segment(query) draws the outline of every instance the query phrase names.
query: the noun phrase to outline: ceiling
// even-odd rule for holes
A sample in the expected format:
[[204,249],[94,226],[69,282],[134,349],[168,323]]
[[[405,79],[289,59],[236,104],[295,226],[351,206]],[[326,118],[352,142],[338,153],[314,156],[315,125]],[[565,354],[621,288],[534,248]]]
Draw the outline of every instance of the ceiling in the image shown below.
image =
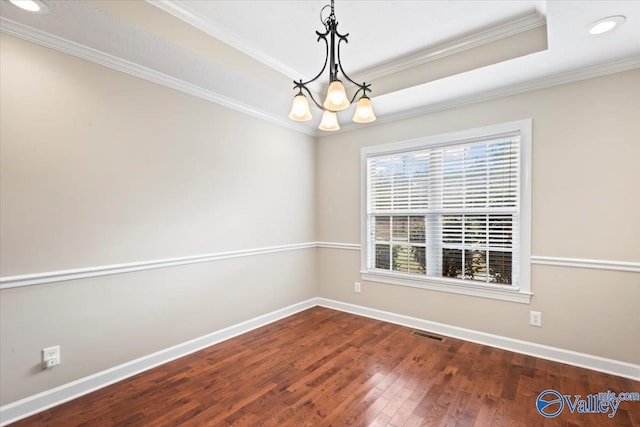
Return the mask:
[[[355,80],[371,82],[374,107],[380,123],[474,102],[640,67],[640,1],[358,1],[336,0],[336,14],[341,32],[351,34],[342,53],[345,69]],[[289,121],[287,117],[293,93],[293,79],[308,79],[319,71],[324,60],[324,47],[317,42],[315,31],[323,29],[319,14],[326,1],[299,1],[107,0],[68,1],[43,0],[50,10],[49,14],[30,14],[0,0],[1,28],[3,32],[39,43],[310,134],[315,134],[320,111],[314,111],[314,121],[303,124]],[[624,25],[600,36],[591,36],[586,29],[591,22],[612,15],[624,15],[627,19]],[[339,117],[344,130],[355,129],[347,112]],[[328,76],[313,89],[321,93],[327,85]]]
[[[336,0],[336,11],[340,32],[350,34],[348,46],[344,50],[346,63],[354,74],[381,64],[391,62],[409,54],[437,46],[468,34],[473,34],[517,17],[536,13],[536,1],[454,1],[447,4],[429,1],[356,1]],[[209,26],[213,34],[248,53],[256,52],[278,70],[308,79],[319,71],[323,60],[324,46],[316,41],[315,30],[324,30],[319,11],[330,1],[209,1],[187,0],[171,2],[190,14],[198,17]],[[158,2],[162,8],[168,2]]]

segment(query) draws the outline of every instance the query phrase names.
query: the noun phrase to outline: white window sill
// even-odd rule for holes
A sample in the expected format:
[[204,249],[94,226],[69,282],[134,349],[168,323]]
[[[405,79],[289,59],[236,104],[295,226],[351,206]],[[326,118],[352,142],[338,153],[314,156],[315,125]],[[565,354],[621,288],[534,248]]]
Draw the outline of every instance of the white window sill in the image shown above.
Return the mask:
[[418,288],[471,296],[501,300],[529,304],[532,294],[528,292],[524,292],[517,288],[501,289],[486,286],[470,284],[464,284],[454,280],[450,282],[445,279],[441,280],[430,278],[419,279],[415,278],[409,278],[405,276],[397,274],[368,271],[361,271],[361,280]]

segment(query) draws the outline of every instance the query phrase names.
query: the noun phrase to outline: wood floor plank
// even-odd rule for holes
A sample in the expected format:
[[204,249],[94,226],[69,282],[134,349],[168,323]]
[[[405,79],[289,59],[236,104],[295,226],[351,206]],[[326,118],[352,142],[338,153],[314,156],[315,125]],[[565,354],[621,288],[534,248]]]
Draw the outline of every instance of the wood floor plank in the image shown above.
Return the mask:
[[556,418],[546,419],[537,412],[535,401],[542,390],[553,389],[565,394],[585,396],[610,390],[616,393],[640,391],[639,382],[446,337],[443,342],[412,336],[408,328],[333,310],[316,307],[171,362],[15,423],[14,427],[27,426],[75,427],[80,426],[293,426],[440,426],[640,426],[640,402],[622,402],[614,419],[602,414],[571,413],[567,408]]

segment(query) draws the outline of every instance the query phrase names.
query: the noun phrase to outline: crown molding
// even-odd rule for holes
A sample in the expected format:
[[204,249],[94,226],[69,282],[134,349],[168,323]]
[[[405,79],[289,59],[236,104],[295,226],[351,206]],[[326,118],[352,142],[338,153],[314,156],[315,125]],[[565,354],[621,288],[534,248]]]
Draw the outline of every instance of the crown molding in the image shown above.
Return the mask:
[[[298,76],[300,73],[250,45],[231,33],[222,29],[209,20],[204,19],[190,11],[173,0],[144,0],[148,3],[162,10],[225,43],[266,65],[288,76]],[[300,76],[305,80],[304,76]]]
[[[195,14],[177,3],[173,0],[144,0],[148,3],[179,19],[213,37],[229,45],[243,53],[279,72],[293,79],[295,77],[308,81],[311,77],[305,75],[257,49],[250,45],[231,33],[219,27],[214,23]],[[322,92],[322,82],[316,81],[307,85],[310,90],[316,94]],[[316,136],[317,132],[314,130],[311,134]]]
[[291,121],[287,118],[268,113],[218,93],[151,69],[135,63],[89,47],[33,28],[5,18],[0,16],[0,32],[75,56],[139,78],[203,99],[228,108],[278,125],[311,136],[318,136],[314,128]]
[[[208,101],[274,124],[311,136],[324,138],[333,134],[347,132],[358,129],[358,125],[346,122],[339,131],[327,133],[318,131],[313,125],[294,122],[283,116],[272,114],[240,102],[218,93],[95,49],[27,26],[0,16],[0,32],[4,33],[93,62]],[[496,89],[424,106],[410,110],[391,113],[380,116],[373,126],[413,118],[427,114],[515,95],[527,92],[640,68],[640,55],[620,60],[541,78]],[[530,17],[521,19],[520,27],[523,32],[541,24]],[[491,37],[508,36],[509,30],[513,35],[516,27],[514,23],[512,28],[507,23],[501,31],[496,30]],[[158,2],[170,4],[170,0],[147,0],[154,4]],[[474,43],[481,43],[479,39],[475,41],[467,41],[467,47]],[[436,59],[435,53],[426,61]],[[489,34],[483,40],[489,40]],[[446,55],[443,51],[438,55]],[[464,50],[462,45],[457,48]]]
[[[496,89],[437,103],[432,104],[421,107],[389,114],[383,116],[370,125],[374,126],[413,118],[432,113],[512,96],[528,92],[550,88],[557,86],[632,70],[640,68],[640,56],[632,57],[558,74],[532,80]],[[345,123],[339,131],[318,134],[319,137],[326,137],[334,134],[358,130],[357,124]]]
[[533,13],[491,28],[436,46],[438,47],[422,50],[377,66],[366,68],[352,73],[363,81],[370,81],[403,71],[452,55],[527,31],[546,25],[546,19],[538,13]]

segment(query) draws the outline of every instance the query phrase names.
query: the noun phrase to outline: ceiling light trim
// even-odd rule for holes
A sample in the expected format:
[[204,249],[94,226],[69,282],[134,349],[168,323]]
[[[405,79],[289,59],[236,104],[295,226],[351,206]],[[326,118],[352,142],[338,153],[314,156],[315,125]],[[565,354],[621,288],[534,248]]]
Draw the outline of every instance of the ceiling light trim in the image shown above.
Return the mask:
[[0,16],[0,32],[8,34],[40,45],[49,48],[84,59],[109,68],[185,93],[234,110],[310,136],[317,136],[315,130],[308,127],[281,117],[250,106],[218,93],[151,69],[135,63],[95,49],[33,28]]
[[39,8],[36,10],[30,9],[23,6],[17,3],[12,0],[8,0],[9,3],[18,8],[29,13],[35,14],[44,15],[51,13],[49,6],[41,0],[30,0],[32,4],[33,4]]
[[[610,32],[614,30],[622,25],[626,22],[626,16],[622,15],[615,15],[602,18],[590,24],[587,28],[590,35],[595,36],[599,36]],[[604,28],[602,28],[603,24],[609,24],[611,25]]]

